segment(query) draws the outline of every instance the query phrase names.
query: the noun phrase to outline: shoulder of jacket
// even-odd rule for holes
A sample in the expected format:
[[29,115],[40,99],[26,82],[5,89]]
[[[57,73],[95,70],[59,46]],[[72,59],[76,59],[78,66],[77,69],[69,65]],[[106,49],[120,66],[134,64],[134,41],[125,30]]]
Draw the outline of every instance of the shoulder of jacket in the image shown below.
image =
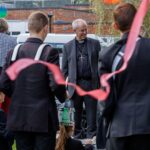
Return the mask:
[[44,53],[49,53],[47,54],[51,53],[55,53],[59,51],[54,48],[50,46],[52,45],[46,44],[44,48]]
[[114,44],[110,46],[101,51],[101,55],[104,56],[109,54],[110,52],[110,50],[111,52],[113,48],[114,49],[116,45]]
[[150,42],[150,38],[142,37],[141,36],[140,41],[148,42],[149,43]]
[[92,42],[100,42],[96,39],[92,39],[94,38],[87,37],[87,41],[88,40]]
[[65,46],[69,46],[70,45],[74,42],[75,42],[75,38],[71,40],[65,44]]

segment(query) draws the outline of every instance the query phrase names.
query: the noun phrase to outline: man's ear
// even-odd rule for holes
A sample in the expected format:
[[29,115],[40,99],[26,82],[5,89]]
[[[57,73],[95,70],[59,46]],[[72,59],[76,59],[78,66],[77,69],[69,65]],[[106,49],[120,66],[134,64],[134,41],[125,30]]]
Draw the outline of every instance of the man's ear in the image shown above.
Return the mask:
[[113,26],[115,30],[119,30],[119,25],[115,22],[114,21]]
[[45,25],[44,30],[46,32],[48,32],[49,28],[48,30],[48,25]]

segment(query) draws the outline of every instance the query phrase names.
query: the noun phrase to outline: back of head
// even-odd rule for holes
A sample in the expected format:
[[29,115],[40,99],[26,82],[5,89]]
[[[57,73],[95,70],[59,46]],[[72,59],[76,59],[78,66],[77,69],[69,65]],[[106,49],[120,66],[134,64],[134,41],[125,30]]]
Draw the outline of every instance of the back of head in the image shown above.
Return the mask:
[[8,25],[6,20],[2,18],[0,18],[0,33],[4,33],[8,31]]
[[130,30],[131,26],[135,16],[137,10],[136,10],[135,6],[130,3],[120,3],[122,4],[117,5],[113,12],[114,20],[118,27],[121,32],[122,30],[122,32]]
[[38,12],[34,12],[29,16],[28,21],[28,28],[29,32],[35,33],[39,33],[47,24],[48,26],[48,16],[42,12],[40,11],[36,11]]
[[73,130],[74,132],[74,127],[72,126],[67,126],[62,124],[60,127],[59,137],[58,137],[56,145],[56,150],[65,150],[65,145],[67,140],[71,135],[72,137]]

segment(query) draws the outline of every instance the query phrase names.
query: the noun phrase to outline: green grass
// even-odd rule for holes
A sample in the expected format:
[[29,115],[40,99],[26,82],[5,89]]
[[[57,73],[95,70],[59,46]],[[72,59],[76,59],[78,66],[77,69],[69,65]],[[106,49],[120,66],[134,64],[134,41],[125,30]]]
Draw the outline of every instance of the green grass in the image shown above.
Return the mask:
[[13,145],[13,150],[16,150],[16,146],[15,141]]

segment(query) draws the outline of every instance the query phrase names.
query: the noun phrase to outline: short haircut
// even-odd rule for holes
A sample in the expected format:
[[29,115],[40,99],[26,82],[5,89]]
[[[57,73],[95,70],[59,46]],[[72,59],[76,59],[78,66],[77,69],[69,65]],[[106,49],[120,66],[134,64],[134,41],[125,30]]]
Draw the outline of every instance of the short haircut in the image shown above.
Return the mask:
[[29,32],[32,32],[39,33],[43,28],[44,27],[47,25],[48,25],[48,16],[44,13],[40,11],[35,11],[37,12],[33,12],[28,18],[28,28]]
[[72,22],[72,26],[73,30],[75,30],[82,25],[88,26],[87,25],[87,24],[85,20],[81,19],[77,19]]
[[117,5],[113,12],[114,20],[117,24],[121,32],[122,31],[130,30],[132,23],[134,19],[135,15],[137,11],[135,7],[135,6],[130,3],[122,3],[118,5]]
[[8,31],[8,24],[6,20],[2,18],[0,18],[0,33],[4,33]]

